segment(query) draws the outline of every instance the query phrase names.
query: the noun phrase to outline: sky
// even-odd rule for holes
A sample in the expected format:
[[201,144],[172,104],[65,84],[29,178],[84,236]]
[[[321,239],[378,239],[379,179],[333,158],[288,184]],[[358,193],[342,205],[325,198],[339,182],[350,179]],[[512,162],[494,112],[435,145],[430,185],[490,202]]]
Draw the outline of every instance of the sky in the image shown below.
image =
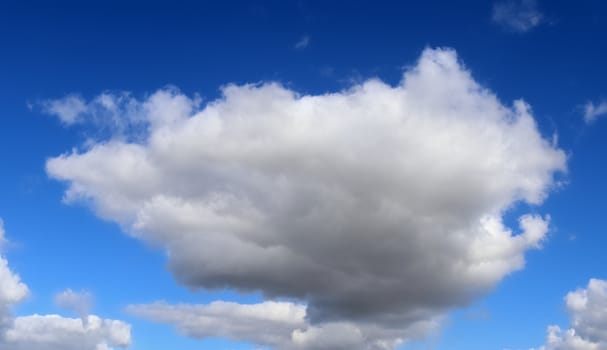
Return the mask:
[[7,1],[0,5],[0,350],[157,350],[174,349],[369,350],[418,349],[607,350],[607,261],[604,219],[607,167],[601,157],[607,146],[607,4],[601,1],[498,0],[494,1],[173,1]]

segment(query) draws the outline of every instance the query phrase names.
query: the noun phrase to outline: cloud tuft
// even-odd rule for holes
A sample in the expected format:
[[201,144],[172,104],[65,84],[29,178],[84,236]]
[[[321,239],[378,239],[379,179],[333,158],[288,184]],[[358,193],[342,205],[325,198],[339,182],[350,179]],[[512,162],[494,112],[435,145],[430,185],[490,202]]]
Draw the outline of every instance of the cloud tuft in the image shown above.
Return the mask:
[[310,37],[306,35],[304,35],[294,46],[294,48],[298,50],[302,50],[306,48],[310,45]]
[[607,115],[607,101],[601,101],[596,104],[592,102],[588,101],[584,106],[584,113],[583,117],[586,124],[590,124],[597,120],[600,117]]
[[492,19],[494,23],[509,31],[520,33],[525,33],[542,24],[545,20],[544,16],[539,9],[536,0],[508,0],[494,3],[492,14]]

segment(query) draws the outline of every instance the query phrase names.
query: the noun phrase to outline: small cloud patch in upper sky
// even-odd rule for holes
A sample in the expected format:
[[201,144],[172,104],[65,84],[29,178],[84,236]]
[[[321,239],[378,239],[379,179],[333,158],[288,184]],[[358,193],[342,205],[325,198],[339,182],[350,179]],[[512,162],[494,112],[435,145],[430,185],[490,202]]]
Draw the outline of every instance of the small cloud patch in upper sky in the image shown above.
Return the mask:
[[540,25],[544,22],[545,18],[539,9],[536,0],[511,0],[507,1],[501,1],[494,3],[492,14],[492,21],[503,28],[512,32],[523,33],[527,32]]
[[310,37],[307,35],[303,35],[300,40],[295,43],[294,48],[298,50],[302,50],[306,48],[310,45]]
[[80,97],[76,95],[69,95],[61,99],[55,100],[48,100],[41,103],[42,110],[46,113],[52,115],[57,116],[64,125],[72,125],[78,122],[83,113],[87,110],[86,102]]
[[590,101],[587,102],[584,106],[584,113],[583,117],[586,124],[589,124],[593,122],[597,119],[602,116],[607,115],[607,101],[603,100],[596,104]]

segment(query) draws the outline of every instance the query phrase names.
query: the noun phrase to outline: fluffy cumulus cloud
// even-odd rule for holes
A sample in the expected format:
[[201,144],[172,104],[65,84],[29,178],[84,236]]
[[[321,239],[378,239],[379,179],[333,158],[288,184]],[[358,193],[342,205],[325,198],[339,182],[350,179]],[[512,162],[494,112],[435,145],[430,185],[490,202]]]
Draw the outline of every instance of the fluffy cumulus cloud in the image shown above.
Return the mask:
[[[505,106],[490,91],[478,85],[451,49],[427,49],[396,87],[372,79],[343,91],[321,95],[301,95],[275,83],[224,87],[222,97],[203,106],[173,89],[158,91],[136,104],[137,120],[143,119],[144,138],[128,141],[118,136],[47,160],[47,174],[68,184],[64,200],[88,202],[100,217],[119,223],[129,234],[166,250],[170,269],[178,281],[193,288],[230,288],[241,291],[260,291],[267,299],[286,298],[306,304],[305,319],[313,331],[298,338],[322,333],[323,324],[346,326],[369,344],[396,342],[422,322],[432,322],[448,309],[465,304],[494,287],[504,276],[523,267],[526,250],[539,247],[549,228],[549,217],[532,214],[521,216],[518,229],[507,227],[502,220],[505,211],[519,201],[539,205],[555,185],[555,173],[566,171],[566,155],[539,133],[529,106],[521,100]],[[177,317],[173,319],[183,329],[188,329]],[[196,320],[197,306],[189,319]],[[130,119],[128,109],[119,113]],[[271,343],[281,349],[283,342]]]
[[521,33],[527,32],[540,25],[544,21],[544,17],[538,7],[536,0],[508,0],[494,3],[492,14],[492,18],[493,22],[507,30],[514,32]]
[[[94,315],[83,315],[87,321],[77,318],[68,318],[57,315],[44,315],[12,316],[11,307],[25,299],[29,293],[28,287],[21,281],[19,276],[11,271],[5,258],[0,257],[0,350],[112,350],[111,346],[124,347],[130,345],[130,326],[122,321],[102,319]],[[4,240],[4,229],[0,220],[0,235]]]
[[546,345],[540,348],[542,350],[602,350],[607,349],[607,280],[591,279],[587,287],[568,293],[565,299],[567,310],[569,314],[571,324],[569,329],[563,330],[558,326],[555,325],[548,327]]

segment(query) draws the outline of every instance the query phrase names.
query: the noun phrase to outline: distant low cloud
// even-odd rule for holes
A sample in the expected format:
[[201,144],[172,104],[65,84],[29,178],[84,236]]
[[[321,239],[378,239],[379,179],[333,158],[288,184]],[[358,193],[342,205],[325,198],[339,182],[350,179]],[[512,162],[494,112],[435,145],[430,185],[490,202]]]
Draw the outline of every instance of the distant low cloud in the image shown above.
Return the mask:
[[602,350],[607,349],[607,281],[598,279],[591,279],[586,288],[582,288],[572,292],[568,293],[565,299],[567,311],[570,319],[570,328],[564,330],[555,325],[548,327],[546,342],[547,343],[538,350]]
[[[506,106],[490,91],[478,84],[451,49],[427,49],[394,87],[374,78],[345,90],[319,95],[303,95],[276,83],[224,86],[222,97],[203,106],[178,91],[162,89],[131,105],[145,125],[145,137],[131,141],[112,138],[49,159],[45,167],[50,177],[66,182],[65,202],[84,201],[101,217],[119,223],[128,234],[165,249],[169,267],[179,282],[192,288],[224,288],[261,292],[268,302],[286,299],[305,307],[306,324],[296,329],[321,329],[326,325],[346,325],[350,336],[385,341],[389,350],[393,340],[419,336],[417,325],[432,323],[454,307],[465,305],[492,290],[505,276],[524,267],[527,250],[540,248],[549,229],[550,215],[527,214],[520,216],[517,227],[508,227],[502,217],[517,201],[539,206],[556,185],[555,177],[566,170],[566,155],[551,140],[540,135],[530,108],[522,99]],[[224,310],[213,317],[230,319],[232,314]],[[222,329],[210,327],[207,331],[222,336]],[[180,326],[179,319],[157,319]],[[235,305],[236,314],[248,314]],[[178,312],[189,313],[190,308],[178,308]],[[128,109],[118,111],[129,119]]]
[[[112,350],[111,346],[126,347],[131,343],[130,325],[121,321],[100,318],[94,315],[82,315],[87,319],[68,318],[57,315],[44,315],[14,316],[10,310],[13,306],[23,301],[29,295],[29,289],[21,280],[19,276],[10,270],[8,262],[4,257],[0,257],[0,350]],[[84,296],[69,291],[58,296],[59,303],[68,306],[82,305]],[[4,240],[4,230],[0,219],[0,237]]]
[[596,120],[600,117],[607,115],[607,101],[601,101],[595,104],[589,100],[584,106],[584,113],[583,117],[586,124],[590,124]]
[[310,44],[310,37],[306,35],[305,34],[294,46],[294,48],[300,50],[307,48]]
[[508,0],[494,3],[492,14],[492,19],[494,23],[509,31],[520,33],[528,32],[529,31],[543,23],[545,19],[544,15],[540,11],[536,0]]
[[438,327],[440,319],[431,319],[412,325],[407,329],[387,329],[379,325],[340,321],[311,325],[306,318],[306,309],[304,305],[287,302],[275,302],[269,301],[257,304],[241,304],[230,302],[218,301],[202,305],[157,303],[144,305],[130,305],[127,310],[136,316],[152,321],[173,325],[181,334],[195,338],[220,337],[237,341],[250,342],[275,349],[288,350],[348,350],[352,349],[369,350],[377,350],[392,349],[407,339],[418,337],[434,330]]

